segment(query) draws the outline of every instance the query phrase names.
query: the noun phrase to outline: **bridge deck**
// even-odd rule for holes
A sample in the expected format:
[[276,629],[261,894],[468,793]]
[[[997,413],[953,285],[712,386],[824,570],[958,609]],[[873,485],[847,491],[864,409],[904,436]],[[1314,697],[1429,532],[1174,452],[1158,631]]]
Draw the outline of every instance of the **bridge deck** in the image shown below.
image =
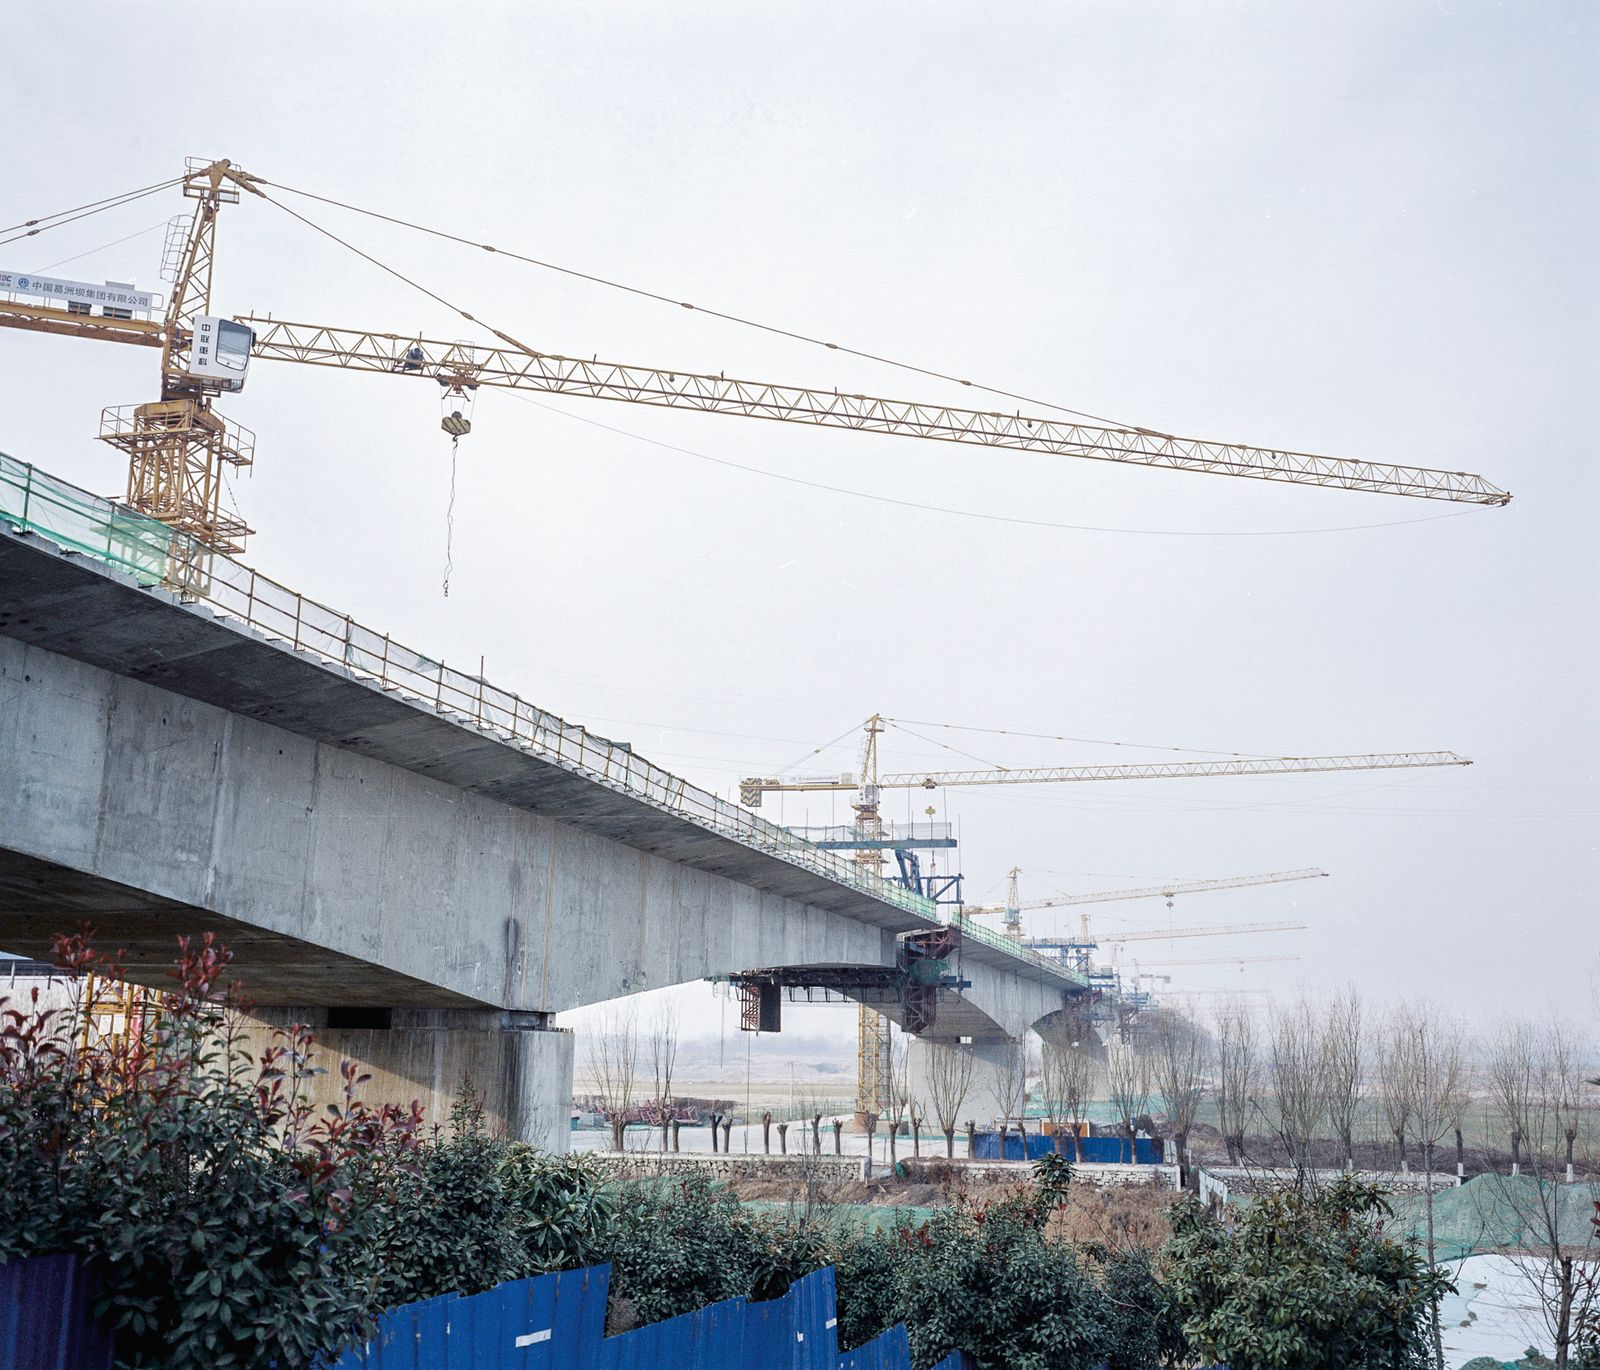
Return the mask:
[[[166,527],[0,455],[0,635],[60,654],[589,830],[655,854],[898,933],[933,927],[940,921],[932,903],[673,775],[618,744],[543,711],[517,696],[396,643],[228,558],[185,549]],[[1077,984],[1082,979],[981,930],[966,939],[968,956],[1032,977]],[[183,596],[163,587],[181,558],[194,558],[205,574],[187,571]]]

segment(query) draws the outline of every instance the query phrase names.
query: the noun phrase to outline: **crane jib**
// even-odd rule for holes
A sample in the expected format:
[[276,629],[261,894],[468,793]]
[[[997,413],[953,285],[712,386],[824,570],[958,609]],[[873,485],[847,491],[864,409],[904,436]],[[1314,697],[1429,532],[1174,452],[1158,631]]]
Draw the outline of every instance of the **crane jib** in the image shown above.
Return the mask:
[[236,315],[256,332],[255,357],[496,387],[531,390],[972,445],[1069,456],[1248,478],[1486,505],[1506,504],[1511,496],[1479,475],[1185,437],[1139,428],[1106,426],[924,403],[563,356],[513,348],[445,342]]

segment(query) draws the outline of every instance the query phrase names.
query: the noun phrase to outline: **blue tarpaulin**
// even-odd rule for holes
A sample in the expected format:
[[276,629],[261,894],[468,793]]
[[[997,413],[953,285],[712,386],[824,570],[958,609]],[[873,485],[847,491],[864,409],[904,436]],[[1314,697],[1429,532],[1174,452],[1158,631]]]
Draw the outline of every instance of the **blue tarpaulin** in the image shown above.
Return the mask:
[[[1087,1137],[1078,1139],[1078,1160],[1084,1163],[1125,1163],[1130,1160],[1128,1139],[1112,1137]],[[1022,1138],[1013,1131],[1006,1133],[1004,1160],[1034,1160],[1055,1152],[1055,1138],[1031,1132],[1026,1136],[1026,1156],[1024,1156]],[[979,1131],[974,1134],[974,1158],[981,1160],[1001,1160],[998,1131]],[[1135,1138],[1131,1161],[1138,1164],[1160,1164],[1162,1160],[1162,1143],[1150,1138]],[[1065,1135],[1061,1140],[1061,1154],[1070,1161],[1074,1158],[1071,1138]]]

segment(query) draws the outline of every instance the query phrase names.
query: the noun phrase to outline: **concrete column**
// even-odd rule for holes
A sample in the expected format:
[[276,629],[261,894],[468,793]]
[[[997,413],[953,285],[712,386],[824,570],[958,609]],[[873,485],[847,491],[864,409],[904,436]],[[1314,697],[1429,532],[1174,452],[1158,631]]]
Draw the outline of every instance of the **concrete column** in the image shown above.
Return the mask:
[[248,1034],[255,1054],[271,1042],[274,1027],[295,1022],[308,1023],[316,1034],[317,1064],[326,1072],[312,1081],[312,1098],[318,1108],[341,1097],[340,1061],[351,1060],[372,1078],[361,1087],[360,1097],[371,1105],[421,1103],[428,1123],[445,1123],[466,1082],[481,1096],[489,1129],[561,1154],[569,1151],[574,1042],[571,1032],[547,1027],[550,1015],[490,1010],[347,1009],[263,1007],[255,1010]]

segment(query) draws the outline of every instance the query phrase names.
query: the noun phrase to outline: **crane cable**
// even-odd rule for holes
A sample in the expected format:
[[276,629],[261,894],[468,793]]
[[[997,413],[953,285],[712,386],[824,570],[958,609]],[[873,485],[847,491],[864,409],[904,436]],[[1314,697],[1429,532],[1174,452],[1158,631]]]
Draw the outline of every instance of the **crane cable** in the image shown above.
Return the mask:
[[0,246],[26,238],[35,236],[97,213],[124,205],[168,189],[185,181],[186,177],[178,176],[138,190],[126,192],[71,209],[31,219],[0,229],[0,233],[13,235],[0,239]]
[[[1463,510],[1445,514],[1373,524],[1351,525],[1322,529],[1249,530],[1236,532],[1136,529],[1082,525],[993,514],[929,504],[835,486],[795,476],[769,471],[641,435],[543,403],[513,390],[509,394],[516,399],[589,426],[616,433],[659,448],[675,452],[715,464],[789,483],[902,507],[1022,526],[1056,528],[1070,531],[1181,537],[1187,536],[1236,537],[1277,536],[1358,531],[1465,517],[1473,511]],[[538,358],[545,355],[518,339],[498,329],[466,309],[425,286],[418,281],[384,262],[329,229],[301,214],[262,191],[260,197],[294,219],[458,315],[462,319],[483,328],[510,347],[528,356]],[[389,217],[330,200],[269,182],[257,182],[270,185],[331,204],[385,220]],[[883,359],[888,364],[915,371],[924,369]],[[989,387],[976,386],[992,393],[1010,396],[1010,392],[993,390]],[[1028,400],[1053,409],[1062,408],[1042,401]],[[1097,416],[1083,414],[1100,422],[1114,422]],[[1138,428],[1130,430],[1150,434],[1156,430]],[[469,242],[446,234],[437,234],[461,242]],[[938,372],[925,371],[930,376],[941,376]],[[752,327],[764,328],[768,326],[751,323]],[[388,220],[395,223],[406,224],[401,220]],[[1070,414],[1082,411],[1062,410]],[[419,229],[432,234],[435,230]],[[518,256],[513,253],[503,253],[509,256]],[[871,354],[861,353],[856,355],[867,356]]]
[[1063,735],[1043,734],[1003,729],[917,720],[907,720],[885,717],[884,722],[895,725],[909,732],[908,723],[918,726],[1037,740],[1065,741],[1079,744],[1127,747],[1145,750],[1185,752],[1224,757],[1255,759],[1277,758],[1280,753],[1245,752],[1198,748],[1166,744],[1152,744],[1136,743],[1120,740],[1096,739]]
[[1167,436],[1156,430],[992,386],[927,367],[840,344],[783,327],[666,296],[655,291],[561,265],[372,210],[268,180],[256,180],[256,185],[265,185],[384,222],[616,290],[806,344],[1028,404],[1143,434]]

